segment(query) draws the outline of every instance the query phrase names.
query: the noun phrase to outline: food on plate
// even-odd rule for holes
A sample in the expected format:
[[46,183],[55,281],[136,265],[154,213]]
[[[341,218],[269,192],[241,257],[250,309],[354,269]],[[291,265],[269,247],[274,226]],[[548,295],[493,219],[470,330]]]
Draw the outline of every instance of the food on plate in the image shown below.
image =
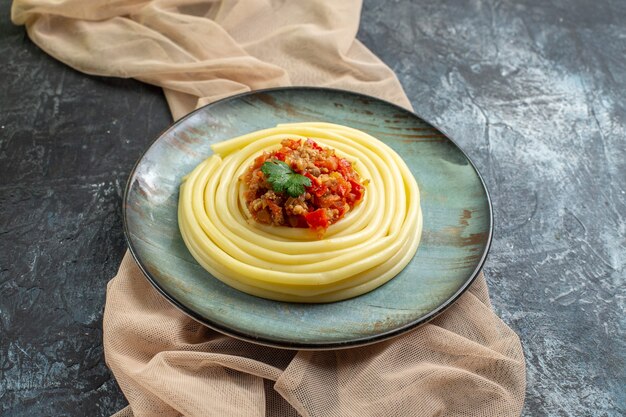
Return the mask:
[[388,146],[365,132],[335,124],[314,122],[285,124],[251,133],[212,145],[214,154],[201,163],[184,179],[180,189],[178,221],[183,240],[190,252],[200,265],[225,284],[252,295],[280,301],[315,303],[339,301],[369,292],[395,277],[415,255],[421,235],[422,216],[417,182],[400,156]]
[[280,149],[260,154],[241,177],[245,190],[244,195],[246,206],[255,221],[276,226],[307,227],[317,232],[320,239],[329,226],[339,221],[362,200],[367,182],[362,180],[350,161],[337,155],[335,150],[328,147],[323,147],[310,138],[305,139],[282,139]]

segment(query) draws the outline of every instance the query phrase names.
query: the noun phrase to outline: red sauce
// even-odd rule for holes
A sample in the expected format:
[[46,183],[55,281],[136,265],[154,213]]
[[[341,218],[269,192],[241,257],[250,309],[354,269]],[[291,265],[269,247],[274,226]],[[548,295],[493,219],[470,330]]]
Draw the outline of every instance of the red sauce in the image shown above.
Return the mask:
[[[254,219],[260,223],[278,226],[309,228],[315,230],[321,238],[327,228],[341,219],[363,199],[365,184],[349,161],[336,155],[335,150],[322,147],[310,138],[305,141],[299,140],[287,139],[282,141],[280,149],[269,153],[265,152],[257,158],[241,178],[247,188],[244,195],[247,206]],[[292,197],[287,194],[275,192],[261,170],[263,163],[273,160],[280,160],[288,164],[294,172],[308,177],[311,182],[305,193],[297,197]]]

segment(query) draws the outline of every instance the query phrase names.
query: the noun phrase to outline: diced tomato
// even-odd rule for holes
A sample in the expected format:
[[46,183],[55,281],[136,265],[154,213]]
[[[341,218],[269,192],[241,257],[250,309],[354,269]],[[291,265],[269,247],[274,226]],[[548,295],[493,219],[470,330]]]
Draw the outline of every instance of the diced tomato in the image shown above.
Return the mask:
[[346,203],[345,202],[341,208],[338,208],[339,212],[339,215],[341,219],[351,208],[348,203]]
[[326,211],[320,208],[316,210],[305,215],[306,221],[310,228],[315,229],[319,228],[324,229],[328,228],[329,224],[328,219],[326,215]]
[[263,154],[256,158],[255,157],[254,166],[257,168],[262,166],[263,164],[270,156],[269,154],[264,152]]
[[362,199],[363,195],[363,186],[359,183],[351,179],[349,181],[350,185],[351,184],[352,188],[351,192],[355,197],[353,204],[352,203],[353,206]]
[[333,203],[330,208],[335,209],[339,212],[335,221],[342,218],[345,214],[346,212],[350,210],[350,207],[344,200],[340,200]]
[[349,192],[351,189],[351,184],[342,177],[340,175],[337,181],[337,186],[336,186],[334,191],[338,194],[343,197],[347,196]]
[[311,180],[311,186],[307,187],[307,191],[311,194],[317,197],[319,197],[325,194],[328,188],[323,184],[319,181],[319,179],[307,172],[304,175]]
[[329,165],[329,169],[332,171],[338,170],[337,169],[339,165],[339,160],[338,158],[333,156],[328,158]]
[[338,204],[339,204],[342,199],[340,196],[334,194],[330,194],[330,195],[320,197],[320,198],[315,199],[315,204],[323,208],[329,208],[333,207]]
[[320,184],[320,180],[319,179],[308,172],[305,172],[304,176],[305,176],[310,179],[312,184]]
[[274,156],[278,159],[284,162],[286,157],[286,152],[282,151],[284,150],[282,149],[278,151],[277,151],[275,155]]
[[353,170],[352,165],[349,161],[343,158],[339,158],[338,166],[337,170],[343,177],[347,179],[352,171]]
[[338,164],[338,158],[334,156],[330,156],[325,159],[321,160],[317,160],[313,163],[318,167],[322,168],[326,168],[330,171],[334,171],[337,170]]
[[322,185],[318,178],[309,173],[310,172],[305,172],[304,175],[305,176],[311,180],[311,187]]
[[307,139],[306,144],[310,146],[314,149],[319,151],[323,151],[323,148],[320,146],[314,141],[310,139]]
[[284,147],[296,150],[301,144],[302,143],[300,139],[296,140],[292,139],[286,139],[281,143],[283,146]]

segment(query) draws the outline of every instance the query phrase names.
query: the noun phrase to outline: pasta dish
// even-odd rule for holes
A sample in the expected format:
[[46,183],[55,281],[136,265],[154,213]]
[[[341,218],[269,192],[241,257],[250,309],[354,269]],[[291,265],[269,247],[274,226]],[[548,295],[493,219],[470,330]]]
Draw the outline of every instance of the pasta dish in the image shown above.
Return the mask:
[[422,216],[417,182],[401,157],[383,142],[359,130],[330,123],[294,123],[280,125],[214,144],[212,148],[214,153],[185,177],[180,188],[178,219],[180,231],[187,248],[200,265],[225,284],[252,295],[279,301],[314,303],[333,302],[357,296],[373,290],[396,276],[412,259],[418,247],[422,230]]

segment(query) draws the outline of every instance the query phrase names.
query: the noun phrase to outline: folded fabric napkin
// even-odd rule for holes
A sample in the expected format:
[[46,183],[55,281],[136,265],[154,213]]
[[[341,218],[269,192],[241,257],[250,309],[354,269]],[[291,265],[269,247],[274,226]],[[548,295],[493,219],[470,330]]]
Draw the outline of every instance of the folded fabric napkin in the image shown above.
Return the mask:
[[[333,351],[289,351],[255,345],[222,335],[195,322],[168,303],[148,282],[127,252],[117,275],[108,285],[104,321],[104,344],[106,360],[130,404],[119,416],[412,416],[513,416],[521,414],[525,390],[525,363],[518,336],[493,313],[482,273],[467,293],[445,312],[427,324],[398,338],[364,347]],[[200,106],[226,96],[260,88],[293,85],[329,86],[367,93],[410,108],[410,104],[393,72],[356,39],[361,5],[360,0],[213,0],[15,0],[12,11],[13,22],[25,25],[31,39],[46,52],[81,72],[105,76],[130,77],[162,87],[175,119]]]

